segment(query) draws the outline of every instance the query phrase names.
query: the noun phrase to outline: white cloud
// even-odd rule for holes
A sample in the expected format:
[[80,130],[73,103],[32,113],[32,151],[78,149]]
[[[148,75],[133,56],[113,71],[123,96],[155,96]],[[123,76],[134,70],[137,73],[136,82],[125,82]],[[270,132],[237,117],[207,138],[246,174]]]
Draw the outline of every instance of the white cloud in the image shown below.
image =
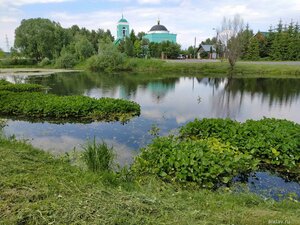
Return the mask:
[[[58,9],[39,16],[49,18],[52,20],[60,22],[64,27],[68,27],[74,24],[91,29],[99,29],[97,28],[110,29],[115,35],[116,25],[122,13],[129,22],[131,28],[137,32],[142,31],[147,32],[156,22],[159,17],[162,24],[166,26],[170,31],[178,34],[177,39],[182,46],[187,47],[194,44],[194,38],[196,37],[198,43],[205,39],[216,35],[213,29],[219,27],[224,16],[231,17],[238,12],[247,24],[255,31],[259,30],[263,31],[268,29],[271,24],[276,25],[281,18],[284,23],[289,23],[291,19],[300,22],[300,0],[294,0],[285,1],[277,0],[225,0],[221,1],[213,0],[173,0],[175,1],[168,0],[164,1],[160,0],[108,0],[114,6],[108,9],[106,6],[107,1],[98,1],[98,8],[88,12],[77,10],[75,12],[70,8]],[[20,6],[25,4],[50,3],[66,2],[71,0],[18,0],[14,1],[0,0],[0,29],[6,33],[13,34],[14,30],[17,25],[17,21],[21,22],[21,19],[31,17],[29,12],[21,11]],[[0,47],[3,46],[0,35]],[[80,1],[73,1],[77,6]],[[120,2],[123,6],[118,6]],[[4,29],[2,24],[6,24]],[[6,9],[2,8],[6,5]]]
[[12,5],[19,6],[31,4],[42,4],[55,3],[59,3],[64,2],[71,1],[73,0],[13,0],[15,1],[7,0],[0,0],[0,4],[3,5]]

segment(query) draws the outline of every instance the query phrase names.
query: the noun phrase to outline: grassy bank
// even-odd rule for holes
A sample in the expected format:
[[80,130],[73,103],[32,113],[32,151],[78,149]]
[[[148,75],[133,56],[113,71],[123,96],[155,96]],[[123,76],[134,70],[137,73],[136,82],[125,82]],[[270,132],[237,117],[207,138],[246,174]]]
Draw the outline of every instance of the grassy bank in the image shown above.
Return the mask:
[[136,72],[150,72],[163,73],[161,72],[170,73],[175,73],[183,75],[211,76],[218,77],[222,77],[232,75],[232,77],[300,77],[300,65],[264,64],[251,64],[243,62],[238,62],[232,74],[229,74],[229,66],[228,62],[190,62],[186,61],[180,62],[164,61],[156,59],[149,60],[139,59],[131,59],[134,66],[135,66],[133,70]]
[[[266,64],[261,64],[254,62],[247,62],[239,61],[236,65],[235,69],[230,74],[230,67],[228,61],[220,62],[215,62],[191,61],[187,60],[179,62],[177,61],[165,61],[158,59],[147,59],[129,58],[124,63],[126,70],[135,73],[140,73],[165,74],[169,76],[176,73],[179,76],[198,76],[221,77],[229,76],[236,77],[255,77],[259,78],[262,77],[269,78],[267,77],[300,78],[300,65],[295,65],[273,64],[274,63]],[[0,64],[0,68],[49,68],[47,69],[56,68],[54,65],[48,65],[44,67],[39,65],[12,65],[6,66]],[[84,70],[89,70],[89,65],[87,60],[81,62],[74,67],[75,69]]]
[[151,177],[133,181],[127,181],[102,173],[97,174],[85,171],[72,166],[64,160],[55,158],[48,154],[23,143],[12,140],[6,140],[0,139],[0,146],[0,224],[213,224],[267,225],[272,221],[286,221],[290,224],[299,224],[300,214],[299,203],[289,201],[275,202],[271,200],[266,201],[256,196],[246,193],[235,194],[227,190],[220,190],[216,192],[200,189],[185,189],[159,181]]

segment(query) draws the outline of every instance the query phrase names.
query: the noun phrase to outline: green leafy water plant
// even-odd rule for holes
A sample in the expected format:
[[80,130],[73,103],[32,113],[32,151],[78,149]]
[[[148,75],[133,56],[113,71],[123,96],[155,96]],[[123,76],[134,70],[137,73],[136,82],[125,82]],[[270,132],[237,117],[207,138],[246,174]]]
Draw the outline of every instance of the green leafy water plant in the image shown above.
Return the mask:
[[127,120],[134,116],[140,115],[140,106],[134,102],[122,99],[103,98],[97,99],[84,96],[58,96],[51,94],[47,94],[40,92],[34,92],[42,89],[42,86],[38,85],[17,85],[4,83],[4,85],[0,85],[0,115],[9,116],[39,119],[52,119],[56,120],[61,119],[71,119],[87,121],[100,120],[105,120],[109,121],[118,120]]
[[165,179],[173,181],[186,182],[191,181],[199,184],[204,187],[212,188],[224,184],[230,183],[234,176],[243,173],[247,173],[256,169],[259,161],[254,159],[251,155],[239,152],[237,148],[235,148],[228,144],[224,144],[214,138],[195,140],[181,140],[173,136],[156,138],[152,143],[142,150],[140,155],[136,158],[132,168],[133,171],[140,175],[155,174]]
[[239,149],[240,152],[250,154],[255,158],[261,161],[260,167],[263,169],[268,169],[271,167],[276,170],[290,172],[292,170],[296,172],[300,170],[300,125],[290,121],[277,119],[264,118],[264,119],[257,121],[251,120],[241,123],[227,119],[208,119],[196,120],[181,128],[180,132],[181,138],[201,139],[203,138],[214,137],[219,139],[224,143],[229,143],[233,146]]
[[4,80],[0,80],[0,91],[4,91],[19,92],[35,92],[42,91],[42,90],[46,89],[44,86],[36,84],[13,84]]

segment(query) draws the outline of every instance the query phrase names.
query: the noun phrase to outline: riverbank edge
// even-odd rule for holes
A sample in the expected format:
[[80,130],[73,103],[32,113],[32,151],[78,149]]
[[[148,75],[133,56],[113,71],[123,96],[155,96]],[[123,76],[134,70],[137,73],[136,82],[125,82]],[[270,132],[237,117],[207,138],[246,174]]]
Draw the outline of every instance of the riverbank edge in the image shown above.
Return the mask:
[[[216,77],[248,78],[300,78],[300,64],[293,62],[293,64],[289,64],[289,62],[274,62],[238,61],[233,71],[230,70],[229,62],[198,60],[191,61],[185,60],[171,60],[149,59],[130,58],[128,62],[132,68],[130,71],[115,71],[112,73],[141,73],[158,74],[161,76],[174,76],[174,73],[179,74],[176,76]],[[15,75],[21,74],[30,76],[37,75],[48,75],[56,73],[69,72],[88,72],[86,62],[82,62],[73,68],[75,69],[52,69],[47,66],[47,68],[32,68],[32,66],[24,66],[24,68],[0,68],[0,76]]]
[[101,173],[95,174],[71,165],[65,158],[53,156],[22,141],[17,141],[13,139],[0,138],[0,166],[1,170],[0,175],[0,222],[6,224],[14,224],[18,223],[29,224],[44,224],[53,223],[62,224],[66,223],[89,224],[193,224],[242,224],[246,225],[265,224],[270,224],[270,221],[287,221],[291,224],[299,224],[300,207],[298,203],[287,200],[276,202],[272,200],[264,200],[251,193],[234,193],[229,189],[223,189],[215,192],[202,189],[185,188],[162,182],[152,177],[145,177],[138,180],[132,180],[123,178],[117,178],[109,174]]

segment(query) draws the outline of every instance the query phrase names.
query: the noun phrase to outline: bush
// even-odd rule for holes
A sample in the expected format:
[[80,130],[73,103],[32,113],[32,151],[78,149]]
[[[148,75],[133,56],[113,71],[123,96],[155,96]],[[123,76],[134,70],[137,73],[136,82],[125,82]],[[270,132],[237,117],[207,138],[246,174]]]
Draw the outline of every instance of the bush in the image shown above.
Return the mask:
[[44,66],[50,65],[51,64],[51,60],[50,59],[46,57],[46,58],[43,59],[38,65],[43,67]]
[[130,64],[131,63],[127,63],[127,59],[124,54],[120,53],[116,47],[112,42],[108,41],[109,42],[101,42],[99,47],[99,51],[98,55],[93,56],[87,60],[87,67],[90,71],[97,72],[103,71],[108,72],[116,71],[129,70],[131,69]]
[[1,65],[5,66],[9,66],[26,65],[36,65],[37,63],[38,62],[34,59],[24,58],[7,58],[9,59],[5,59],[0,61]]
[[113,163],[115,156],[114,152],[113,151],[113,147],[109,148],[107,144],[104,142],[100,143],[102,144],[97,144],[95,140],[92,143],[88,142],[87,146],[83,147],[84,151],[83,154],[83,158],[89,170],[96,172],[111,171],[113,168]]
[[228,144],[223,144],[214,138],[198,140],[180,140],[171,136],[155,139],[152,144],[143,149],[140,155],[136,158],[132,168],[133,171],[140,175],[153,174],[168,180],[173,180],[181,182],[187,182],[189,181],[196,182],[204,187],[212,188],[224,184],[228,184],[233,178],[239,174],[249,173],[251,171],[255,170],[259,160],[254,160],[251,155],[239,152],[238,149],[233,147]]
[[78,59],[77,58],[74,54],[69,53],[65,53],[59,57],[56,61],[56,67],[61,68],[68,69],[72,68],[78,63]]

